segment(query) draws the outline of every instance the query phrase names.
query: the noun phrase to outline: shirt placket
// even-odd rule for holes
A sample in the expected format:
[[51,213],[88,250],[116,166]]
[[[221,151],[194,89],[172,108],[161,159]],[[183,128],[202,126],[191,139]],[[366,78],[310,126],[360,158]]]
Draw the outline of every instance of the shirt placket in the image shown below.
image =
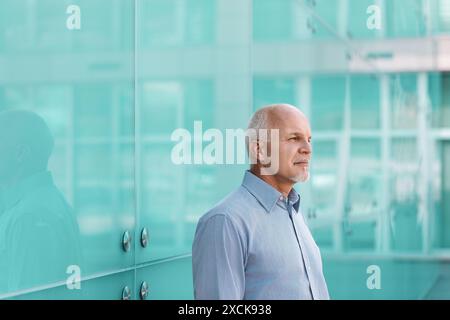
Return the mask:
[[294,229],[295,235],[301,252],[302,260],[306,273],[310,288],[311,295],[314,300],[316,298],[314,292],[315,292],[312,281],[311,280],[312,278],[310,274],[311,270],[311,265],[309,260],[305,252],[304,248],[306,247],[302,240],[302,239],[298,234],[297,228],[294,221],[293,216],[293,207],[290,203],[289,200],[286,200],[286,204],[290,219],[291,219],[292,225]]

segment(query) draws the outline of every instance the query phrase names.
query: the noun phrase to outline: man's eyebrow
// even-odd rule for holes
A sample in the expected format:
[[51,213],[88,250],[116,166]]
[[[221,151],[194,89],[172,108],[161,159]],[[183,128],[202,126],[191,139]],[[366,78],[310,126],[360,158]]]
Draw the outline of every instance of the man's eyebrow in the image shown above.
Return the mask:
[[302,133],[298,132],[292,132],[287,134],[290,136],[298,136],[311,138],[311,134],[308,134],[306,135]]

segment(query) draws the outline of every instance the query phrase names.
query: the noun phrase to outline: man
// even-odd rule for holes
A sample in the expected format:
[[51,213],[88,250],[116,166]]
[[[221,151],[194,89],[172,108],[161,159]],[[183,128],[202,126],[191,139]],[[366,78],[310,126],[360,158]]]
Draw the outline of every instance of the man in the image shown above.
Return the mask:
[[[249,129],[259,132],[264,129],[276,130],[279,136],[277,141],[263,140],[259,134],[256,139],[248,140],[248,151],[251,158],[256,159],[245,174],[242,185],[208,212],[199,220],[192,249],[194,293],[196,299],[329,299],[328,291],[323,274],[320,251],[316,245],[300,211],[300,197],[293,188],[295,183],[306,181],[309,177],[309,163],[311,159],[311,130],[307,119],[303,113],[291,105],[281,104],[267,106],[257,111],[250,120]],[[278,169],[272,175],[264,174],[267,165],[267,149],[273,150],[273,143],[278,156]]]
[[50,131],[44,120],[33,112],[21,110],[0,111],[0,275],[0,295],[15,291],[60,281],[67,279],[67,267],[71,265],[81,265],[80,233],[73,211],[53,182],[52,175],[47,169],[48,160],[53,150],[54,141]]

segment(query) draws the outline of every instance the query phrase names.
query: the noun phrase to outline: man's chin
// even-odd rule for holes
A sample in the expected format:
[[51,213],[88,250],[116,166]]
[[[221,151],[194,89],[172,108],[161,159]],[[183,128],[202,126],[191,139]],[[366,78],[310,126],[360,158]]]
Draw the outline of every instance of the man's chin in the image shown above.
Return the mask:
[[308,181],[309,179],[309,172],[305,172],[307,173],[302,173],[292,178],[291,180],[296,183],[303,183]]

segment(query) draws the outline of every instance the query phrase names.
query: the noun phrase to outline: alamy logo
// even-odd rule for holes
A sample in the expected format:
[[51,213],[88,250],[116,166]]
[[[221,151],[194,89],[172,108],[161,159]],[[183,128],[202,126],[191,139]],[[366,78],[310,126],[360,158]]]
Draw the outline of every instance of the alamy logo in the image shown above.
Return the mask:
[[367,279],[366,284],[368,289],[370,290],[377,289],[381,289],[381,270],[379,266],[377,265],[370,265],[369,267],[368,265],[366,272],[370,275]]
[[80,30],[81,28],[81,10],[79,6],[75,5],[69,5],[66,10],[66,13],[71,15],[67,17],[66,24],[67,29],[72,30]]
[[367,8],[366,13],[371,15],[367,18],[367,20],[366,25],[369,30],[375,30],[373,29],[380,30],[381,28],[381,10],[379,6],[375,5],[371,5]]
[[246,130],[240,129],[225,129],[225,136],[222,131],[218,129],[210,128],[203,132],[202,121],[194,121],[194,134],[183,128],[179,128],[174,131],[171,136],[171,140],[178,143],[172,148],[171,157],[172,163],[177,165],[204,164],[208,165],[219,164],[246,164],[247,144],[249,148],[248,156],[250,164],[254,164],[258,163],[262,164],[261,174],[266,175],[272,175],[278,172],[279,164],[279,129],[250,129]]
[[81,289],[81,270],[79,266],[77,265],[71,265],[67,267],[66,272],[69,276],[66,281],[66,287],[70,290],[72,290],[77,289],[77,290]]

